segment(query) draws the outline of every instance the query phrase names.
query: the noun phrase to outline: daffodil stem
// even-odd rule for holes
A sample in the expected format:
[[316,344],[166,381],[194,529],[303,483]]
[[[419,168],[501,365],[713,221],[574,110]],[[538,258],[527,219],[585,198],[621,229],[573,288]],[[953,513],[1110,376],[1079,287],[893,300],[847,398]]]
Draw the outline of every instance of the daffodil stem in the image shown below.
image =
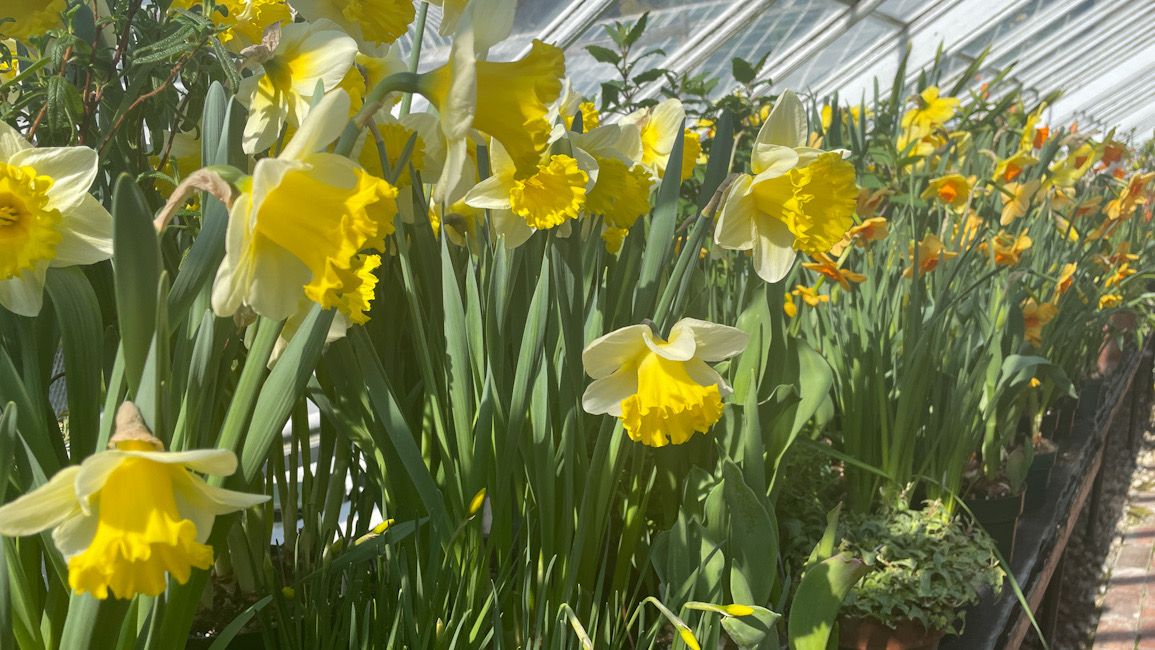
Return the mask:
[[409,72],[403,72],[391,75],[378,83],[366,97],[362,108],[355,117],[346,127],[341,136],[335,149],[335,153],[346,156],[350,154],[361,132],[384,105],[384,100],[392,92],[406,92],[410,93],[421,92],[419,84],[419,75]]
[[[415,25],[414,32],[416,36],[414,40],[409,62],[409,73],[416,73],[418,68],[422,51],[423,40],[429,3],[423,1],[418,10]],[[403,116],[409,114],[411,108],[413,93],[408,93],[403,97],[399,114]]]

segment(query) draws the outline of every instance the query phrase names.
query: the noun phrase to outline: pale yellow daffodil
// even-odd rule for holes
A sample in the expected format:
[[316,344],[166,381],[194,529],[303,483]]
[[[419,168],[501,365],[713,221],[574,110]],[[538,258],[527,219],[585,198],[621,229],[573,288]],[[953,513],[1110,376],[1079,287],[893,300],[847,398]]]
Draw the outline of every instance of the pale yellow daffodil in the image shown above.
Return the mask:
[[582,353],[584,371],[594,380],[587,388],[583,397],[583,408],[590,414],[606,414],[619,418],[631,439],[653,447],[685,443],[696,433],[706,433],[722,416],[722,398],[733,392],[724,378],[708,365],[739,354],[747,345],[748,335],[735,328],[686,317],[672,327],[668,339],[662,339],[646,324],[624,327],[599,338],[589,344]]
[[639,161],[657,178],[663,178],[678,134],[684,131],[685,111],[680,101],[671,97],[654,106],[640,109],[622,118],[622,123],[635,126],[638,130],[642,145],[642,155]]
[[[1000,221],[1000,225],[1008,225],[1017,219],[1024,216],[1029,210],[1031,203],[1041,187],[1041,183],[1037,178],[1021,183],[1009,183],[1004,187],[1004,191],[999,194],[1003,204]],[[1003,192],[1010,192],[1009,196]]]
[[[242,191],[231,207],[225,257],[218,271],[212,297],[214,312],[228,317],[244,306],[272,320],[286,319],[301,311],[302,295],[326,308],[344,309],[355,303],[367,281],[364,257],[359,254],[366,249],[384,249],[384,238],[393,232],[397,190],[347,158],[321,151],[342,133],[348,112],[349,97],[340,89],[323,97],[278,157],[258,159],[251,177],[239,183]],[[363,309],[344,314],[357,323]]]
[[734,180],[720,210],[714,237],[717,244],[730,250],[751,250],[755,272],[767,282],[778,282],[789,272],[798,250],[810,254],[825,253],[841,241],[852,225],[858,192],[853,165],[845,160],[841,151],[827,152],[802,146],[807,136],[805,110],[793,92],[785,92],[758,133],[751,157],[751,175],[741,174]]
[[111,258],[113,220],[107,210],[87,192],[98,174],[98,155],[89,147],[34,147],[8,124],[0,121],[0,305],[18,315],[35,316],[41,311],[45,281],[48,268],[91,264]]
[[337,87],[351,69],[358,51],[357,43],[329,21],[324,20],[314,23],[293,23],[282,28],[276,48],[262,64],[262,72],[243,79],[237,96],[250,112],[244,130],[242,145],[246,153],[262,152],[273,145],[286,123],[296,128],[308,113],[310,104],[319,85],[327,92]]
[[53,541],[67,562],[70,588],[77,594],[128,599],[138,594],[157,596],[166,590],[166,573],[181,585],[188,582],[193,568],[206,569],[212,566],[213,552],[206,544],[216,516],[267,502],[268,496],[242,493],[211,486],[193,472],[223,476],[233,475],[238,465],[234,452],[222,449],[169,452],[144,426],[136,407],[126,401],[117,413],[117,430],[108,449],[89,456],[81,464],[63,468],[44,485],[0,508],[0,535],[25,537],[51,528]]

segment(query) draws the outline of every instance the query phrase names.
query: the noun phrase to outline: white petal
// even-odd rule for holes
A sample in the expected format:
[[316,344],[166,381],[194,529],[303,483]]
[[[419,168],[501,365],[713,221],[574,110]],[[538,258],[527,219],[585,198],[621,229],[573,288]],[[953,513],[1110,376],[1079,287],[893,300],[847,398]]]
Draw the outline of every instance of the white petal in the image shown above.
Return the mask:
[[[468,4],[463,20],[472,20],[472,29],[474,33],[474,50],[479,53],[484,52],[509,36],[512,30],[517,3],[506,0],[474,0]],[[459,22],[458,30],[462,28]]]
[[748,250],[753,247],[756,236],[755,221],[757,217],[757,206],[751,191],[752,177],[742,174],[734,180],[720,209],[714,237],[716,243],[724,248],[732,250]]
[[61,239],[56,250],[56,256],[50,265],[57,267],[91,264],[111,258],[113,251],[113,224],[112,217],[100,202],[86,192],[79,204],[62,214],[61,229]]
[[87,514],[94,512],[90,497],[96,495],[104,486],[108,477],[123,461],[125,457],[124,452],[116,450],[106,450],[95,453],[84,460],[81,465],[75,481],[75,493],[83,511]]
[[805,109],[795,94],[791,91],[786,91],[780,95],[770,114],[760,130],[755,142],[756,146],[768,144],[779,145],[792,148],[804,145],[808,136]]
[[276,140],[286,120],[288,112],[288,99],[283,90],[274,88],[271,84],[260,85],[263,74],[243,79],[237,95],[248,108],[248,115],[242,138],[242,148],[244,152],[252,154],[267,150]]
[[507,249],[514,249],[525,243],[537,231],[526,223],[524,219],[514,214],[511,210],[505,209],[489,210],[490,224],[496,236],[501,237]]
[[779,145],[756,143],[751,156],[751,169],[758,177],[755,181],[783,175],[791,169],[799,165],[799,154],[792,148]]
[[[353,65],[358,48],[355,40],[339,30],[336,25],[328,21],[318,21],[314,23],[295,23],[284,28],[282,34],[300,30],[308,32],[295,47],[283,48],[279,47],[274,56],[282,60],[292,69],[292,90],[299,96],[312,97],[319,80],[327,93],[337,87]],[[327,26],[334,29],[316,29],[320,26]]]
[[19,151],[9,159],[9,163],[16,166],[31,166],[39,173],[53,178],[53,183],[47,193],[50,198],[48,208],[66,211],[80,203],[95,179],[98,169],[99,162],[97,154],[93,149],[86,147],[43,147]]
[[758,234],[754,243],[752,259],[756,273],[764,280],[770,283],[780,282],[791,269],[796,255],[793,246],[794,237],[783,223],[773,218],[767,217],[761,220]]
[[75,487],[75,479],[81,468],[77,466],[69,466],[60,470],[46,483],[0,508],[0,534],[13,537],[32,535],[58,525],[77,511],[78,503]]
[[0,162],[6,162],[16,153],[23,150],[32,148],[32,145],[14,128],[5,122],[0,121]]
[[693,333],[684,328],[680,329],[676,327],[671,330],[670,338],[664,345],[657,342],[648,327],[643,333],[643,339],[647,347],[656,354],[664,358],[675,361],[685,361],[695,357],[696,343]]
[[299,129],[286,145],[279,158],[288,160],[301,159],[307,155],[321,150],[339,137],[347,124],[350,104],[350,98],[344,90],[340,89],[325,95],[302,123]]
[[500,209],[508,210],[511,206],[510,201],[510,193],[512,177],[498,176],[494,175],[487,178],[476,185],[465,194],[464,201],[467,205],[478,208],[499,210]]
[[692,318],[683,318],[673,326],[672,332],[683,328],[691,332],[696,341],[695,357],[708,362],[717,362],[743,352],[750,338],[746,333],[737,328]]
[[596,339],[587,345],[582,355],[582,363],[587,374],[594,379],[600,379],[609,375],[643,351],[646,346],[644,336],[650,332],[650,327],[644,323],[621,328]]
[[17,315],[32,317],[38,315],[43,305],[43,293],[46,271],[48,267],[48,263],[41,263],[17,276],[6,280],[0,280],[0,305]]
[[621,416],[621,402],[638,391],[636,368],[622,368],[610,375],[591,382],[583,394],[582,404],[585,411],[592,414],[607,414],[617,417]]
[[703,386],[717,385],[722,397],[726,397],[733,392],[732,388],[719,373],[709,366],[702,360],[697,358],[686,362],[685,369],[691,379]]
[[54,544],[66,560],[86,550],[94,538],[99,520],[94,506],[92,514],[85,515],[78,507],[73,515],[61,522],[52,533]]
[[123,451],[117,452],[127,457],[143,458],[162,464],[176,464],[183,465],[189,469],[197,472],[221,476],[228,476],[234,473],[237,467],[237,460],[235,455],[232,451],[224,449],[200,449],[176,452],[160,451]]

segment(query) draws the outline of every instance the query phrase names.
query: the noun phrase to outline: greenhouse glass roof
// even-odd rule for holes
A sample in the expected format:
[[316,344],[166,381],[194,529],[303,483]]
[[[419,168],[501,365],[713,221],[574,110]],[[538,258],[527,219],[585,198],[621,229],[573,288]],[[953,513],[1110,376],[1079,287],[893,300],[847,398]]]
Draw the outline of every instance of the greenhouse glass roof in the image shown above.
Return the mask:
[[[1029,98],[1062,89],[1066,93],[1049,108],[1051,124],[1079,123],[1081,129],[1119,127],[1121,134],[1134,130],[1138,138],[1147,138],[1155,128],[1155,39],[1155,1],[1144,0],[519,0],[514,36],[490,53],[493,59],[510,59],[523,52],[534,37],[566,48],[568,72],[576,89],[590,95],[615,71],[590,57],[585,46],[611,44],[602,27],[615,21],[631,21],[649,11],[649,24],[640,47],[662,49],[652,63],[679,73],[709,73],[724,80],[712,93],[719,97],[733,87],[725,85],[733,56],[755,61],[768,54],[763,73],[776,81],[772,88],[793,88],[822,98],[836,91],[850,103],[873,91],[874,79],[887,88],[896,74],[902,54],[909,48],[908,83],[939,56],[946,80],[957,80],[984,51],[988,53],[974,81],[977,86],[1013,64],[1008,78],[1023,88]],[[445,61],[449,42],[438,35],[439,9],[431,6],[423,46],[423,69]],[[650,96],[660,92],[657,83],[646,90]]]

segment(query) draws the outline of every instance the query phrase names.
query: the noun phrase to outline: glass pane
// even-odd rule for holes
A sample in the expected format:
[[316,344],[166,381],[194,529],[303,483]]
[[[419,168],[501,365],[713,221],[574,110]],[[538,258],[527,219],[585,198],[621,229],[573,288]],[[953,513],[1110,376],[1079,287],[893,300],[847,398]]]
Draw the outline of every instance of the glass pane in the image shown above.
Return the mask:
[[[598,91],[601,81],[617,77],[617,73],[613,66],[596,62],[585,49],[588,44],[616,49],[612,41],[606,33],[604,27],[615,22],[632,23],[645,11],[651,11],[643,37],[633,48],[636,53],[658,48],[668,55],[702,30],[733,4],[730,0],[715,0],[697,3],[675,0],[618,0],[609,6],[605,13],[566,50],[567,73],[576,91],[590,97]],[[649,59],[650,65],[662,65],[666,57],[660,55]],[[639,72],[651,66],[643,64]]]
[[886,0],[875,10],[889,17],[907,23],[912,22],[937,3],[932,0]]
[[1007,18],[987,29],[959,49],[970,56],[977,56],[987,47],[998,42],[1002,38],[1008,37],[1021,28],[1030,24],[1031,20],[1046,9],[1048,4],[1053,4],[1048,0],[1033,0],[1022,7]]
[[779,89],[789,88],[803,90],[817,84],[849,63],[873,51],[881,40],[898,31],[896,27],[885,21],[867,16],[815,55],[806,63],[792,72],[785,78],[776,83]]
[[693,72],[697,74],[705,74],[722,80],[715,92],[718,97],[734,86],[730,75],[731,61],[735,56],[750,61],[756,61],[769,52],[770,59],[795,47],[821,22],[846,10],[845,6],[829,0],[779,0],[754,19],[748,28],[739,32],[723,43],[700,65]]

